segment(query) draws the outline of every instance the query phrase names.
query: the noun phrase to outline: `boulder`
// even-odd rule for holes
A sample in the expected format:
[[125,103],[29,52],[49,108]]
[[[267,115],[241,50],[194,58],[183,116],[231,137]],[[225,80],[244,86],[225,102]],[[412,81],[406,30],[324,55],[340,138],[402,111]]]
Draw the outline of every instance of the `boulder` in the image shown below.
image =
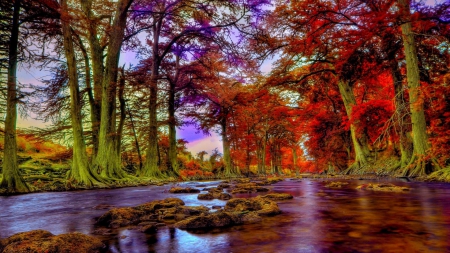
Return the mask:
[[212,187],[210,188],[204,188],[210,193],[219,193],[223,192],[223,188],[217,187]]
[[325,187],[330,188],[342,188],[340,187],[350,184],[347,182],[343,182],[335,181],[333,182],[329,182],[329,183],[325,185]]
[[157,200],[149,202],[146,203],[135,207],[135,209],[144,211],[146,213],[152,213],[159,209],[168,208],[185,205],[185,204],[181,199],[177,198],[168,198],[161,200]]
[[235,185],[235,186],[231,192],[233,194],[240,193],[244,193],[261,192],[265,192],[270,190],[267,188],[262,187],[253,182],[251,183],[247,183],[239,184]]
[[236,225],[256,223],[262,220],[261,216],[255,211],[251,212],[227,212],[219,210],[217,212],[204,215],[196,216],[180,221],[174,224],[174,227],[187,230],[192,229],[207,229],[220,227],[224,227]]
[[232,179],[232,183],[238,184],[245,183],[249,183],[250,181],[250,179],[248,178],[237,178],[233,180]]
[[209,200],[216,199],[223,200],[227,200],[233,197],[230,194],[222,192],[215,192],[213,193],[199,194],[197,198],[201,200]]
[[264,216],[275,215],[281,213],[281,212],[276,202],[272,201],[273,200],[268,199],[258,196],[258,197],[246,199],[244,198],[237,198],[229,200],[223,209],[228,212],[245,212],[256,211],[260,215]]
[[98,253],[107,251],[107,247],[98,239],[78,232],[58,235],[56,236],[47,231],[41,230],[32,230],[34,231],[25,232],[14,235],[1,241],[0,252],[7,253],[58,253],[62,252],[67,253]]
[[285,193],[270,193],[272,194],[267,194],[263,196],[260,197],[265,198],[272,200],[284,200],[293,199],[293,196],[291,194]]
[[176,207],[180,206],[184,206],[184,202],[180,199],[176,198],[168,198],[161,200],[157,200],[150,202],[134,207],[130,207],[114,208],[108,211],[104,214],[97,220],[96,224],[114,228],[116,228],[136,224],[140,222],[147,221],[154,221],[166,219],[174,219],[174,215],[170,215],[170,212],[166,210],[173,209],[172,214],[175,214]]
[[198,193],[201,191],[198,189],[188,187],[184,188],[180,187],[173,187],[168,191],[171,193]]
[[230,186],[230,184],[226,183],[222,183],[224,182],[220,183],[217,187],[218,188],[224,189],[225,188],[229,188]]
[[215,194],[214,197],[220,200],[228,200],[232,198],[232,196],[230,194],[222,192],[223,193]]
[[269,184],[273,184],[279,182],[284,181],[284,179],[279,177],[269,177],[271,178],[267,178],[266,180]]
[[214,199],[214,195],[211,193],[208,193],[204,194],[200,194],[196,197],[200,200],[210,200]]
[[62,234],[54,237],[56,242],[61,242],[61,244],[57,244],[58,248],[58,252],[63,253],[75,252],[79,253],[86,252],[92,253],[97,252],[105,252],[107,248],[102,242],[102,241],[97,238],[80,233],[76,232],[74,233]]
[[145,215],[145,212],[141,210],[131,207],[124,207],[122,208],[114,208],[108,211],[104,214],[97,220],[96,224],[100,225],[104,225],[109,227],[118,228],[116,227],[126,226],[135,223],[139,221],[140,217]]
[[389,183],[384,183],[376,184],[369,183],[369,184],[358,185],[357,189],[364,189],[376,191],[396,192],[403,192],[410,191],[410,188],[406,187],[399,186]]

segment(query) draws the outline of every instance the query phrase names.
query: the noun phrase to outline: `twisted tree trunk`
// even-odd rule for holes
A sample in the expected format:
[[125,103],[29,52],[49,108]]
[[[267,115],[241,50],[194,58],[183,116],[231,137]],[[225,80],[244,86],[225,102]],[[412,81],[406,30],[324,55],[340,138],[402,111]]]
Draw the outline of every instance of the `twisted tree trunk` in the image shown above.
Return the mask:
[[24,181],[19,173],[17,158],[16,126],[17,118],[17,82],[16,78],[18,49],[19,24],[20,6],[20,0],[15,0],[12,21],[12,26],[11,35],[9,43],[9,58],[7,82],[7,103],[5,125],[4,150],[3,173],[3,177],[0,184],[0,188],[5,188],[8,194],[29,192],[30,190],[28,186]]

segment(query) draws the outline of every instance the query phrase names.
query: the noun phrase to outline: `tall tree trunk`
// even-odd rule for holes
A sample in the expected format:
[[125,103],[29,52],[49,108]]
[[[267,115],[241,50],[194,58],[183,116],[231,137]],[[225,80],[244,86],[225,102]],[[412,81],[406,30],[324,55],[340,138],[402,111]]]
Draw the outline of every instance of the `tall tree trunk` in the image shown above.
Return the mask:
[[16,80],[18,48],[19,25],[20,5],[21,0],[15,0],[13,14],[11,35],[9,45],[8,59],[9,61],[8,66],[7,89],[7,103],[5,125],[4,150],[3,173],[3,178],[0,184],[0,188],[6,188],[7,194],[29,192],[29,188],[20,175],[17,160],[16,124],[17,118],[17,80]]
[[404,23],[401,26],[406,62],[407,79],[409,91],[413,143],[414,147],[410,164],[415,166],[407,166],[404,170],[402,175],[411,176],[421,176],[432,172],[431,160],[425,159],[426,154],[429,149],[428,137],[426,131],[426,123],[423,102],[420,98],[420,80],[418,62],[417,53],[415,45],[414,35],[412,31],[410,8],[409,0],[398,0],[401,13],[404,19]]
[[94,97],[94,92],[92,86],[90,61],[87,50],[83,44],[82,40],[81,40],[80,36],[77,36],[79,46],[83,55],[84,62],[85,66],[85,79],[86,87],[90,109],[91,129],[92,132],[91,135],[93,147],[93,156],[95,156],[98,150],[98,128],[99,120],[96,115],[100,115],[95,112],[99,109],[96,107],[98,107]]
[[[360,172],[361,169],[368,164],[369,160],[370,152],[368,145],[368,137],[363,133],[357,135],[356,131],[356,127],[353,123],[350,126],[351,137],[355,154],[355,159],[353,164],[348,168],[346,172],[349,173]],[[356,104],[356,100],[353,93],[352,89],[346,81],[339,80],[338,85],[339,89],[346,111],[348,117],[350,120],[353,108]]]
[[81,6],[83,11],[85,15],[88,20],[88,31],[87,35],[91,56],[92,63],[93,81],[93,93],[92,100],[90,100],[91,110],[92,139],[93,143],[93,157],[97,157],[96,156],[98,152],[99,140],[99,129],[101,117],[101,107],[100,109],[102,98],[102,84],[104,67],[103,58],[103,49],[100,44],[97,34],[98,23],[93,21],[97,19],[93,17],[92,6],[92,0],[81,0]]
[[397,130],[399,134],[400,157],[400,161],[398,165],[400,168],[404,168],[408,164],[410,160],[412,155],[413,145],[411,140],[408,136],[410,121],[410,118],[406,109],[406,101],[404,100],[403,91],[402,78],[400,70],[397,63],[394,59],[391,63],[391,72],[393,77],[395,94],[395,104],[396,124]]
[[161,29],[162,23],[161,17],[159,21],[153,25],[153,45],[152,50],[153,60],[152,69],[149,87],[150,94],[149,103],[149,132],[147,149],[146,154],[146,158],[143,169],[140,176],[161,178],[165,176],[161,172],[158,165],[160,160],[159,161],[158,146],[158,130],[157,111],[158,89],[159,69],[160,65],[159,50],[159,37]]
[[121,168],[121,159],[116,149],[117,137],[115,120],[116,110],[116,88],[118,69],[118,65],[121,47],[124,36],[124,30],[126,26],[127,12],[132,0],[118,0],[114,19],[109,36],[109,40],[107,56],[102,83],[101,100],[101,117],[99,135],[99,146],[98,153],[95,160],[97,168],[101,171],[102,178],[119,179],[129,177]]
[[126,116],[126,102],[124,97],[125,81],[125,76],[124,67],[122,67],[120,72],[119,87],[118,95],[119,101],[120,114],[119,121],[118,132],[116,141],[117,141],[116,145],[117,147],[116,149],[118,153],[118,156],[121,156],[121,152],[122,146],[121,147],[122,142],[123,130],[125,122]]
[[168,167],[170,176],[178,176],[178,171],[179,169],[177,155],[177,150],[176,129],[175,106],[175,83],[171,83],[170,87],[168,103],[168,110],[169,118],[168,122],[169,128],[169,149],[168,153],[169,159],[169,165]]
[[[152,77],[150,83],[150,90],[149,113],[149,132],[147,148],[146,153],[146,159],[144,163],[143,169],[141,172],[141,176],[150,177],[155,177],[160,178],[164,176],[159,169],[158,165],[159,161],[158,150],[158,133],[157,110],[157,80],[157,73],[152,73]],[[155,70],[155,67],[152,69]]]
[[297,152],[296,147],[294,147],[292,148],[293,160],[293,165],[296,175],[296,177],[299,177],[299,169],[297,167]]
[[280,147],[278,143],[274,143],[271,147],[271,160],[272,170],[272,174],[278,174],[278,175],[282,174],[281,165],[281,154]]
[[137,151],[139,163],[139,172],[137,173],[138,175],[141,171],[143,166],[143,161],[140,149],[140,146],[138,140],[136,129],[134,123],[133,117],[130,109],[128,107],[128,112],[130,119],[132,129],[135,142],[135,146]]
[[262,165],[262,149],[261,144],[260,146],[258,141],[257,144],[256,152],[257,160],[257,173],[261,175],[263,174]]
[[[246,176],[248,177],[250,174],[251,159],[250,144],[250,138],[247,138],[246,143],[246,164],[245,162]],[[250,130],[248,128],[247,130],[247,136],[251,135],[250,134]],[[238,147],[237,144],[236,147]]]
[[221,134],[223,146],[223,158],[225,169],[224,173],[226,177],[236,176],[237,174],[235,170],[234,170],[231,162],[230,147],[230,143],[227,134],[227,124],[226,113],[224,113],[220,122],[221,128],[222,129]]
[[267,136],[266,132],[257,145],[258,166],[258,174],[263,175],[267,174],[266,173],[266,166],[265,168],[266,162],[266,152]]
[[73,151],[72,166],[69,174],[68,179],[87,186],[89,187],[99,183],[98,175],[92,173],[89,165],[83,133],[82,122],[80,98],[79,90],[78,77],[73,41],[67,13],[68,12],[66,0],[61,0],[61,6],[62,12],[67,15],[62,15],[61,20],[64,49],[67,62],[68,72],[68,79],[70,94],[70,109],[72,125],[73,141]]
[[179,168],[177,156],[177,151],[176,128],[176,123],[175,112],[176,110],[175,105],[176,85],[178,81],[180,70],[180,58],[177,54],[176,59],[176,72],[174,78],[169,83],[170,87],[169,91],[168,106],[168,117],[169,135],[169,149],[168,153],[169,161],[168,168],[170,176],[178,176],[179,174],[178,172]]

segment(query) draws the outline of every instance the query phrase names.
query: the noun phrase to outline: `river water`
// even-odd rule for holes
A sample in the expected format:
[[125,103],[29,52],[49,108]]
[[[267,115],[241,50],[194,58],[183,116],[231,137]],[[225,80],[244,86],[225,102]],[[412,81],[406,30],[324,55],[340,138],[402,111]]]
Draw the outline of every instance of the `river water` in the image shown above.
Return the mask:
[[[135,229],[122,228],[112,235],[100,238],[107,241],[111,252],[259,252],[450,252],[450,184],[413,182],[393,182],[398,185],[412,187],[411,191],[406,193],[376,192],[365,190],[355,190],[356,186],[374,181],[354,180],[342,188],[326,188],[324,180],[304,179],[300,180],[286,180],[269,186],[272,192],[283,192],[293,194],[294,200],[278,201],[282,215],[266,218],[260,223],[203,231],[190,232],[163,226],[154,234],[147,235]],[[179,197],[188,205],[204,205],[210,208],[214,205],[224,206],[226,202],[219,200],[197,200],[197,194],[171,194],[167,192],[171,185],[99,190],[39,193],[5,197],[0,197],[0,238],[5,238],[19,232],[42,229],[58,234],[76,231],[87,234],[93,234],[95,229],[94,222],[107,210],[98,208],[106,205],[119,207],[126,206],[135,206],[149,201],[171,197]],[[218,182],[187,182],[180,185],[201,188],[218,185]],[[233,197],[252,197],[258,194],[237,194]]]

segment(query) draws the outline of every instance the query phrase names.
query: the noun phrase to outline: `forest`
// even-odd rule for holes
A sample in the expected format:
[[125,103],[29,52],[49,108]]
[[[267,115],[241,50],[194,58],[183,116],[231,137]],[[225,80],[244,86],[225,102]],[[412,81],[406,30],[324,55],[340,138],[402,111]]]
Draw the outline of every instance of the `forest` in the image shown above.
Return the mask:
[[[0,193],[8,195],[43,190],[65,190],[140,185],[164,180],[175,181],[259,176],[264,175],[297,177],[302,173],[387,176],[415,178],[450,182],[450,1],[374,0],[299,0],[293,1],[265,0],[12,0],[0,2],[0,104],[1,174]],[[209,154],[205,151],[193,155],[186,147],[186,140],[177,138],[177,131],[189,125],[203,134],[219,134],[224,147]],[[20,70],[32,69],[50,73],[36,83],[20,82]],[[19,115],[46,121],[45,127],[16,127]],[[122,64],[120,59],[133,55],[134,63]],[[265,73],[260,66],[272,64],[271,70]]]

